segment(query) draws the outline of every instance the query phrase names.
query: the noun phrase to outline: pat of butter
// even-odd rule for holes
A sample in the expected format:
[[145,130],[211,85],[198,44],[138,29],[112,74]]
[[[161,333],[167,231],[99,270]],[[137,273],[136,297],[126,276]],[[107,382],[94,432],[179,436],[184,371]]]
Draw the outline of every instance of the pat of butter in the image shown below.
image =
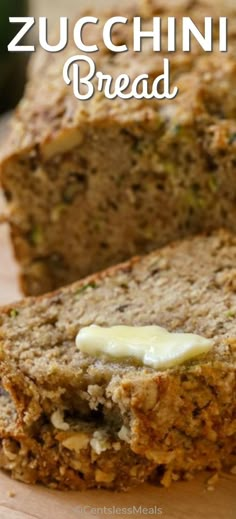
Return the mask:
[[209,351],[213,345],[212,341],[204,338],[198,335],[186,333],[170,333],[164,328],[157,326],[136,327],[126,326],[115,326],[108,328],[95,325],[91,325],[80,330],[76,338],[76,345],[80,351],[93,356],[97,355],[104,354],[116,359],[131,357],[140,361],[145,365],[153,367],[157,369],[163,369],[175,366]]

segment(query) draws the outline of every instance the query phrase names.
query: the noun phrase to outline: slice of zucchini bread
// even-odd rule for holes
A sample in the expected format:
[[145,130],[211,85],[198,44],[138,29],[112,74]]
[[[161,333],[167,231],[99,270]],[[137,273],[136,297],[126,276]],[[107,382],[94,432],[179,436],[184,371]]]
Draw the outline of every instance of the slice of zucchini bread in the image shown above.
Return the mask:
[[[173,239],[220,226],[236,231],[236,99],[234,94],[236,82],[235,48],[235,9],[224,2],[224,15],[229,14],[229,48],[227,53],[218,53],[216,44],[214,53],[204,53],[194,38],[191,53],[171,53],[171,83],[179,85],[179,95],[171,101],[106,99],[103,94],[97,92],[89,101],[78,101],[74,96],[71,87],[65,85],[62,78],[63,65],[68,57],[78,53],[71,43],[65,51],[55,54],[37,52],[31,64],[28,83],[24,97],[14,116],[11,137],[1,167],[1,179],[9,207],[9,220],[15,251],[21,267],[21,277],[25,293],[35,295],[45,292],[128,258],[137,253],[144,253]],[[163,22],[163,52],[153,52],[151,39],[144,40],[142,53],[134,53],[132,23],[116,26],[114,41],[117,45],[125,41],[130,50],[122,54],[112,53],[105,48],[101,36],[103,24],[107,17],[100,16],[100,25],[84,31],[84,40],[89,43],[98,42],[101,51],[91,55],[95,61],[97,69],[116,77],[122,72],[128,73],[132,80],[145,72],[149,74],[151,81],[162,72],[167,39],[166,24]],[[191,2],[191,7],[185,9],[183,15],[192,11],[197,22],[204,17],[206,4]],[[152,18],[144,17],[143,29],[152,29]],[[207,13],[216,16],[215,3],[208,2]],[[163,16],[173,14],[166,1]],[[132,18],[137,13],[134,8],[128,15]],[[177,43],[180,50],[181,36],[178,32]],[[214,38],[219,37],[216,29]]]
[[[1,382],[17,412],[15,427],[37,441],[43,426],[48,431],[49,443],[56,429],[66,431],[73,436],[74,432],[71,422],[92,424],[95,433],[102,428],[112,434],[113,442],[118,442],[124,450],[128,446],[127,457],[137,466],[132,453],[150,462],[145,467],[145,473],[136,477],[144,479],[156,469],[157,474],[162,473],[164,485],[173,479],[207,468],[218,470],[235,462],[236,436],[236,326],[236,236],[223,231],[207,236],[197,237],[173,244],[159,251],[108,270],[41,298],[30,298],[13,306],[2,309],[0,316]],[[136,326],[159,325],[170,331],[195,333],[212,340],[213,346],[211,351],[176,366],[162,370],[148,367],[129,357],[122,360],[101,355],[96,357],[83,353],[76,347],[75,339],[79,329],[92,324],[103,326],[123,325]],[[129,470],[123,467],[128,479]],[[114,478],[114,488],[119,482]],[[43,479],[36,472],[35,478]]]

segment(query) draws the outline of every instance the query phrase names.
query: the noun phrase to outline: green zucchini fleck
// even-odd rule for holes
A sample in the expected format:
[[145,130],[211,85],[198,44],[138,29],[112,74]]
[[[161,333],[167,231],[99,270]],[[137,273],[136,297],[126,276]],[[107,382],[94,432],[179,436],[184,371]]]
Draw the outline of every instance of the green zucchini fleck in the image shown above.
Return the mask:
[[83,293],[90,288],[92,289],[96,289],[97,287],[96,283],[95,282],[91,282],[87,284],[80,287],[76,292],[76,296],[80,296]]
[[14,318],[18,316],[19,314],[19,310],[13,308],[13,309],[10,310],[9,316],[12,318]]

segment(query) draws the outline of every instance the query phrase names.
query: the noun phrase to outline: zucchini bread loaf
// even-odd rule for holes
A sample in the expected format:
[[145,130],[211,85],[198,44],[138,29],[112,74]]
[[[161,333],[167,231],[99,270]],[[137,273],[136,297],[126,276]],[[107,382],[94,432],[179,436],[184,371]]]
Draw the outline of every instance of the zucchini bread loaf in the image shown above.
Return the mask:
[[[39,481],[62,488],[82,488],[96,486],[112,488],[126,488],[138,482],[157,477],[164,485],[203,469],[217,470],[235,464],[236,444],[236,369],[236,267],[236,237],[224,231],[207,236],[197,237],[174,244],[141,259],[137,258],[48,295],[38,298],[30,298],[13,306],[2,309],[0,316],[0,361],[2,392],[0,431],[1,444],[0,465],[11,472],[14,477],[33,482]],[[210,351],[168,368],[158,369],[148,366],[129,356],[122,359],[104,354],[98,356],[90,355],[79,350],[75,341],[78,331],[93,324],[108,327],[115,325],[140,326],[159,325],[171,332],[195,333],[212,342]]]
[[[217,43],[213,53],[204,53],[193,37],[191,53],[171,53],[171,82],[178,85],[180,92],[174,100],[109,100],[98,92],[88,101],[78,101],[74,96],[71,87],[65,85],[62,78],[63,65],[68,57],[79,52],[72,43],[62,52],[55,54],[37,52],[31,64],[28,83],[24,97],[14,116],[11,137],[1,168],[1,179],[9,207],[8,218],[16,254],[20,264],[23,287],[26,294],[36,295],[45,292],[128,258],[137,253],[144,253],[173,239],[223,225],[231,230],[236,230],[236,116],[235,13],[234,5],[223,2],[223,14],[229,15],[229,53],[217,53]],[[151,39],[144,40],[142,53],[134,53],[132,23],[116,26],[114,41],[117,45],[125,41],[130,51],[119,55],[111,52],[104,47],[101,34],[103,22],[108,18],[100,16],[100,25],[85,29],[84,39],[88,44],[98,42],[101,51],[91,55],[98,69],[116,78],[122,71],[128,74],[132,80],[144,72],[148,73],[151,81],[162,72],[167,38],[166,25],[163,21],[163,53],[153,52]],[[193,12],[193,19],[200,22],[206,14],[219,15],[214,2],[186,2],[180,15]],[[152,29],[153,21],[147,14],[143,21],[143,29]],[[171,15],[173,5],[166,2],[161,15]],[[180,50],[181,34],[178,32],[177,43]],[[128,15],[132,18],[137,13],[134,8]],[[218,38],[217,23],[214,38]]]

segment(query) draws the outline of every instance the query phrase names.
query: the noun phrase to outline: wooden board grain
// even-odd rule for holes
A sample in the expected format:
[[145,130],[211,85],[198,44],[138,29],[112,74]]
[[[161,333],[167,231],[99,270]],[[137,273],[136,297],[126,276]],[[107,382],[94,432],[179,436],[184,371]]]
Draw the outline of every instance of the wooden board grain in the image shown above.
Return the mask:
[[[174,483],[170,489],[166,489],[147,485],[143,485],[131,491],[122,494],[99,490],[84,492],[62,492],[49,490],[39,486],[31,487],[11,480],[7,475],[3,474],[0,478],[0,519],[95,519],[103,519],[107,517],[114,519],[118,517],[124,518],[144,518],[148,516],[155,517],[162,517],[166,519],[235,519],[236,512],[235,481],[233,476],[222,476],[214,491],[208,491],[206,485],[206,475],[202,475],[190,482],[182,482]],[[120,512],[119,508],[123,508],[123,513]],[[158,507],[161,513],[158,515]],[[149,508],[149,514],[146,513]]]
[[[40,486],[29,486],[14,481],[6,474],[0,472],[0,519],[94,519],[116,518],[120,517],[124,519],[128,518],[163,517],[167,519],[236,519],[236,479],[233,475],[223,474],[213,490],[209,490],[207,482],[211,474],[202,474],[192,481],[174,483],[170,489],[166,489],[149,485],[143,485],[131,491],[121,494],[98,490],[80,493],[76,492],[69,492],[65,493],[49,490]],[[0,230],[0,305],[18,300],[21,296],[17,281],[17,266],[14,260],[9,238],[7,225],[1,225]],[[0,202],[0,214],[3,207],[2,202]],[[161,513],[157,514],[159,508]]]

